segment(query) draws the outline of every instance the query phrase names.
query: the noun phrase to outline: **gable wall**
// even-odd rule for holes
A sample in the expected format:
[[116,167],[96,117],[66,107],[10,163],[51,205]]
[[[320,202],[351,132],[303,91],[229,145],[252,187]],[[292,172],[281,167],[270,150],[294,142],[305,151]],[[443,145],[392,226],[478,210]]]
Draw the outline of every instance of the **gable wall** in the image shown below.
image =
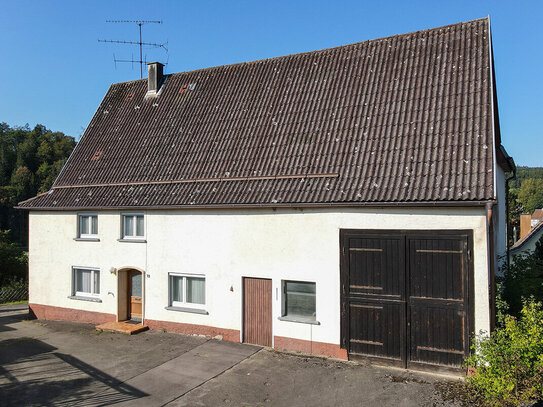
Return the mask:
[[[275,210],[175,210],[146,212],[146,243],[125,243],[117,241],[120,234],[120,211],[99,211],[99,242],[75,242],[77,212],[30,212],[30,303],[113,314],[117,312],[117,276],[109,272],[110,268],[135,267],[146,270],[145,319],[209,326],[238,331],[242,330],[242,277],[271,278],[273,286],[273,336],[334,344],[340,344],[340,264],[339,230],[343,228],[358,229],[473,229],[475,286],[475,330],[489,330],[488,258],[487,253],[486,216],[484,208],[404,209],[400,208],[374,209]],[[203,315],[165,310],[168,303],[168,272],[201,273],[206,275],[206,309],[210,315]],[[316,281],[316,312],[319,326],[277,320],[281,312],[281,280]],[[101,268],[101,304],[66,298],[71,294],[71,266],[92,266]]]

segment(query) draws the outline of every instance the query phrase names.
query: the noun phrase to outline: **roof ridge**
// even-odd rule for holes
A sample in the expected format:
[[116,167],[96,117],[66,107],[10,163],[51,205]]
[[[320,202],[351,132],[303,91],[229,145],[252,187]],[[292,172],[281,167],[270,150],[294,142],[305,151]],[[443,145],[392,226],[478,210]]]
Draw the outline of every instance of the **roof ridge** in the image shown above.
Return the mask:
[[[251,65],[276,60],[284,59],[311,54],[315,54],[357,46],[363,44],[388,40],[394,38],[441,30],[460,25],[478,22],[485,20],[489,21],[489,16],[442,26],[398,34],[388,36],[369,39],[352,43],[314,50],[260,59],[213,66],[184,71],[165,74],[165,76],[173,76],[187,74],[191,74],[202,71],[208,71],[234,67],[244,65]],[[147,78],[113,83],[111,86],[132,83],[140,81],[147,81]]]

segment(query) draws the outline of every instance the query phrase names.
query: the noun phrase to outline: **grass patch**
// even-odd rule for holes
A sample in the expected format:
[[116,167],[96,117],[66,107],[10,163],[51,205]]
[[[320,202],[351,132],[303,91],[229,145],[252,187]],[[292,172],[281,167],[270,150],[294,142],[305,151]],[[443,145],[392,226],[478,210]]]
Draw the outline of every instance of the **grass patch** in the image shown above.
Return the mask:
[[28,300],[20,300],[22,301],[17,301],[2,303],[0,303],[0,306],[7,305],[12,305],[23,304],[27,304],[28,302]]

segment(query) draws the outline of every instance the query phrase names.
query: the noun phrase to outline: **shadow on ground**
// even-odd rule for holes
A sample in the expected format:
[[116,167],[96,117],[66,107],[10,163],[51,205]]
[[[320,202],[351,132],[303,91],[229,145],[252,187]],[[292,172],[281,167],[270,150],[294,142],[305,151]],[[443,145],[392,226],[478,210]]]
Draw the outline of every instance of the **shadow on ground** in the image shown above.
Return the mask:
[[0,406],[48,406],[53,405],[104,406],[132,400],[147,396],[147,394],[126,384],[70,355],[55,352],[57,349],[37,339],[25,338],[4,340],[0,342]]

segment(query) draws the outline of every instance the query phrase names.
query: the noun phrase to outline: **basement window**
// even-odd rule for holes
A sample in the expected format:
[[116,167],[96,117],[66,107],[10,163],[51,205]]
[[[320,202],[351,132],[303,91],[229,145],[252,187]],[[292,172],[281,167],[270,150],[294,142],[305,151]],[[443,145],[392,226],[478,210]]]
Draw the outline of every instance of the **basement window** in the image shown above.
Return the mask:
[[97,238],[98,234],[98,216],[95,214],[78,214],[78,237],[82,239],[93,239]]
[[144,214],[138,213],[127,213],[122,215],[122,239],[144,239],[145,235]]
[[289,281],[283,281],[282,284],[283,293],[282,312],[282,319],[303,322],[309,322],[316,321],[316,284],[313,282]]
[[183,274],[169,273],[169,279],[170,299],[169,303],[170,307],[185,308],[185,307],[196,308],[203,308],[205,304],[205,276],[201,275]]
[[73,294],[77,297],[81,297],[98,296],[100,293],[100,273],[99,269],[82,267],[73,267]]

